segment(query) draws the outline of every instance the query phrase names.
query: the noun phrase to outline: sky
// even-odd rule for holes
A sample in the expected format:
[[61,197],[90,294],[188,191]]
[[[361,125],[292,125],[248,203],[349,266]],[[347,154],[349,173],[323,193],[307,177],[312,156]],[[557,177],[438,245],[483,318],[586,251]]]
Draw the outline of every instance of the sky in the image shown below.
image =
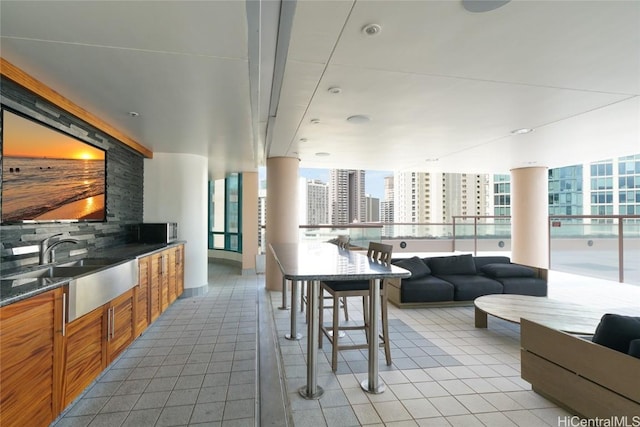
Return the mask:
[[[393,171],[379,171],[367,170],[365,173],[365,193],[384,201],[384,177],[393,175]],[[317,179],[328,184],[329,180],[329,169],[299,168],[299,176],[309,179]],[[266,179],[264,167],[260,169],[259,179],[262,180]]]
[[104,151],[100,150],[62,133],[51,129],[47,126],[41,125],[12,113],[7,110],[3,110],[3,152],[4,156],[25,157],[79,159],[104,159]]

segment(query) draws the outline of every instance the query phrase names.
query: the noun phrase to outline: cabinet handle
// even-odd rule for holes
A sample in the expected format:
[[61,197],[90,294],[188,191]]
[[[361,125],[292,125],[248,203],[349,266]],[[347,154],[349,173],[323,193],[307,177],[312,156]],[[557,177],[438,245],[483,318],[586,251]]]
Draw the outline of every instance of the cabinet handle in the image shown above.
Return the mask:
[[108,312],[107,313],[108,317],[107,322],[107,340],[110,341],[111,333],[111,308],[108,308]]
[[67,306],[66,299],[66,293],[63,293],[62,298],[62,336],[66,336],[66,304]]

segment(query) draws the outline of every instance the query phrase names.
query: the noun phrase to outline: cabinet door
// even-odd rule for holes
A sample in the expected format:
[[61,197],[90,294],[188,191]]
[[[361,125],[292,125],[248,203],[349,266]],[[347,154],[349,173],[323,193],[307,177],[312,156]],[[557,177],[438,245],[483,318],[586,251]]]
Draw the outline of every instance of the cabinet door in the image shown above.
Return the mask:
[[113,300],[107,306],[107,362],[109,363],[115,359],[133,340],[134,336],[133,311],[133,290],[129,290]]
[[4,427],[15,426],[48,426],[57,414],[55,409],[56,403],[54,397],[54,351],[57,341],[61,339],[62,319],[61,299],[62,289],[56,289],[0,308],[0,425]]
[[160,254],[155,254],[147,258],[150,258],[149,289],[149,318],[150,322],[156,321],[161,312],[161,293],[160,280],[161,258]]
[[177,285],[176,272],[177,252],[176,248],[171,248],[168,252],[168,284],[169,300],[169,304],[173,303],[177,298]]
[[169,263],[169,254],[168,249],[160,253],[159,267],[160,269],[159,273],[159,277],[161,296],[161,312],[163,312],[168,308],[169,304]]
[[72,402],[103,370],[106,366],[106,350],[104,346],[104,308],[100,307],[66,325],[66,341],[64,353],[64,368],[62,392],[62,398],[63,402],[62,409]]
[[149,325],[149,304],[150,292],[149,288],[150,276],[150,261],[149,257],[139,259],[139,273],[138,284],[134,289],[135,316],[134,320],[135,324],[135,337],[139,336]]
[[184,292],[184,245],[180,244],[176,250],[176,293],[178,297]]

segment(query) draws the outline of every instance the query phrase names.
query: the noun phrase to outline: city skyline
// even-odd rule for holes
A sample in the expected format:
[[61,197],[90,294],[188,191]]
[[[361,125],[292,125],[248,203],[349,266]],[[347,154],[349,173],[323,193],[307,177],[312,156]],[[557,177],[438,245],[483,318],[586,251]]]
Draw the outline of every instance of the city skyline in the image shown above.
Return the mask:
[[[384,201],[384,177],[389,176],[393,176],[393,171],[365,170],[365,193],[372,197],[380,199],[380,201]],[[299,171],[299,176],[309,179],[318,179],[325,183],[329,183],[330,169],[300,168]],[[259,181],[266,180],[266,168],[260,168],[259,175]]]

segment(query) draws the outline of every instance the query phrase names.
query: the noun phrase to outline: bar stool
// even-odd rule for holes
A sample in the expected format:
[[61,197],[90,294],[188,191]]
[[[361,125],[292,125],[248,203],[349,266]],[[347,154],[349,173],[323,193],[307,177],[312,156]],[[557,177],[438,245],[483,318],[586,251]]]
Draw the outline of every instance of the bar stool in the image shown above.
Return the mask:
[[[369,319],[368,301],[369,293],[369,280],[361,281],[337,281],[321,282],[321,298],[326,290],[333,301],[332,307],[333,315],[331,327],[326,327],[323,323],[323,310],[321,309],[319,315],[320,332],[319,337],[319,345],[321,349],[323,334],[332,343],[332,370],[336,372],[338,351],[343,350],[369,348],[367,344],[339,345],[340,331],[349,330],[364,330],[368,344],[370,323],[379,319]],[[346,306],[346,297],[362,296],[364,324],[349,326],[339,324],[339,304],[341,300]],[[387,297],[385,279],[380,284],[382,331],[380,338],[380,346],[384,347],[387,366],[392,364],[391,357],[388,326]],[[370,241],[367,256],[372,260],[390,266],[393,246]]]

